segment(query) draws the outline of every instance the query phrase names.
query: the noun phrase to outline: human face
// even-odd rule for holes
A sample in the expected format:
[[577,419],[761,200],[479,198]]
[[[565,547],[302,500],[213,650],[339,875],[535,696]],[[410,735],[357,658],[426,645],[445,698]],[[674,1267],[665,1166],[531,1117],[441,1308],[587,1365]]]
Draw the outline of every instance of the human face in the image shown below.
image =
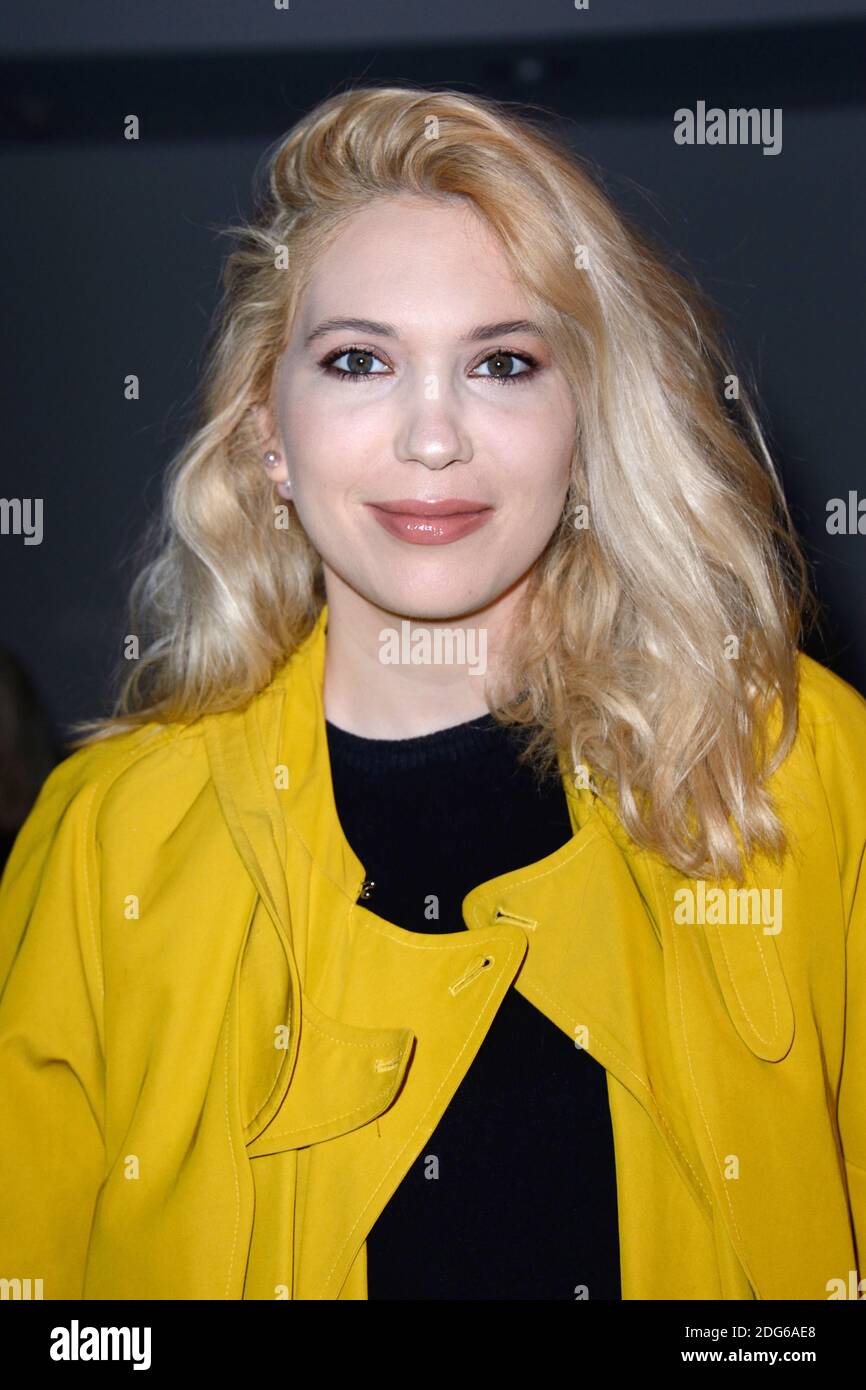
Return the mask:
[[[575,429],[575,406],[567,383],[536,326],[494,329],[495,325],[526,323],[532,316],[494,235],[468,202],[402,197],[376,202],[351,218],[317,262],[275,373],[276,426],[271,439],[285,466],[271,478],[290,477],[296,514],[323,561],[327,597],[344,584],[378,608],[408,618],[449,620],[484,610],[522,586],[557,525],[565,501]],[[405,515],[412,506],[428,516]]]

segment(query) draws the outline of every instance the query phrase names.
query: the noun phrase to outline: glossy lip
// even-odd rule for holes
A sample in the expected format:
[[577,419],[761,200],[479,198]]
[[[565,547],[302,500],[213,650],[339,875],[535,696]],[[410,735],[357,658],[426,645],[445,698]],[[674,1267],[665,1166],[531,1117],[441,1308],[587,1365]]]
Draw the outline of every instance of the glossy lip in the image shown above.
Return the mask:
[[482,527],[493,516],[493,508],[487,504],[460,498],[445,498],[436,500],[402,499],[380,503],[366,503],[376,520],[388,533],[396,538],[415,545],[439,545],[451,543]]
[[456,497],[452,498],[426,499],[407,498],[390,501],[372,502],[365,504],[392,514],[411,516],[439,516],[457,514],[473,513],[489,509],[489,504],[477,500]]

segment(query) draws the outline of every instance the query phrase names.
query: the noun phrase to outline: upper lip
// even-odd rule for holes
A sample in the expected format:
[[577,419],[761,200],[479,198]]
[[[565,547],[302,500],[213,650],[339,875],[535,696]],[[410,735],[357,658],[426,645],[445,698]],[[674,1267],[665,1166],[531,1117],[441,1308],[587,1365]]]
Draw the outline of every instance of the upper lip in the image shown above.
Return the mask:
[[411,498],[372,502],[368,504],[390,513],[423,516],[435,516],[477,512],[489,508],[490,504],[476,500],[457,497],[432,499],[419,499]]

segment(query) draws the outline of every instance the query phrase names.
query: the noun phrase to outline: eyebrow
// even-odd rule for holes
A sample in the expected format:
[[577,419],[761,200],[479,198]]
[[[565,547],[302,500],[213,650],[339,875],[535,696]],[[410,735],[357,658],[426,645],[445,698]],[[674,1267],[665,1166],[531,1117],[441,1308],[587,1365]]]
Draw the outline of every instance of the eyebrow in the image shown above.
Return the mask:
[[[352,329],[380,337],[395,338],[399,336],[397,329],[389,323],[365,319],[334,317],[322,321],[308,334],[304,342],[305,347],[331,332],[338,330]],[[466,342],[480,341],[521,332],[542,338],[544,334],[540,325],[528,320],[509,320],[494,323],[478,325],[469,331],[462,340]]]

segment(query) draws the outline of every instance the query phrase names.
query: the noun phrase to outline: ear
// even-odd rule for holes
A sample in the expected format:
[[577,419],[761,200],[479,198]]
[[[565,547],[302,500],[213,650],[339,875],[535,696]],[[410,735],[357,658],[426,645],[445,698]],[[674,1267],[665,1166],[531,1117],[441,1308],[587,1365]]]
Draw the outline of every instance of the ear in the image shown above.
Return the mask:
[[257,438],[262,450],[271,449],[279,451],[281,447],[272,413],[269,407],[263,404],[258,404],[249,408]]

